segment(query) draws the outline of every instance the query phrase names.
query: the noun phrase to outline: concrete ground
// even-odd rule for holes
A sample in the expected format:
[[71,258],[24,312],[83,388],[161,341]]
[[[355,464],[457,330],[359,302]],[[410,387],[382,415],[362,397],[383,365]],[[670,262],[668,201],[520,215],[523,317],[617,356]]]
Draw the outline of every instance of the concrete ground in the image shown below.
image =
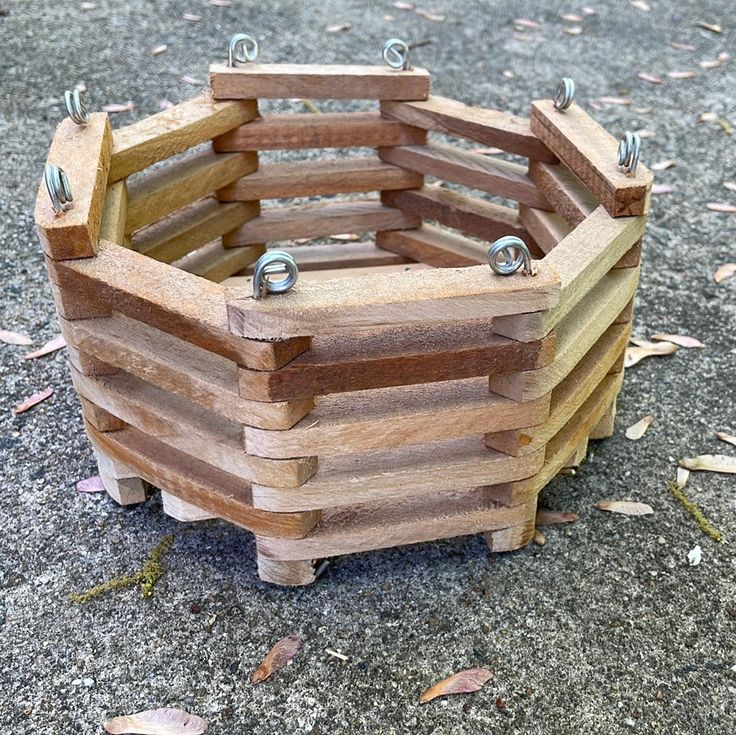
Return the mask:
[[[698,123],[699,113],[713,112],[736,125],[736,62],[708,71],[697,63],[736,49],[732,0],[672,4],[651,0],[651,13],[615,0],[589,0],[595,12],[579,24],[560,17],[581,7],[538,0],[512,3],[432,0],[428,8],[446,18],[435,22],[381,1],[245,2],[224,9],[200,0],[182,2],[98,1],[0,0],[0,328],[26,331],[39,343],[58,332],[32,219],[33,200],[64,89],[84,80],[98,105],[133,100],[136,111],[115,116],[115,126],[155,113],[162,99],[179,102],[199,91],[180,77],[206,78],[208,61],[221,58],[229,35],[243,29],[261,36],[264,61],[371,62],[386,37],[432,41],[414,52],[414,62],[433,71],[435,92],[524,114],[531,99],[549,96],[562,74],[577,80],[579,101],[589,108],[600,96],[631,96],[634,103],[593,112],[616,135],[628,128],[655,131],[644,143],[646,162],[675,158],[677,166],[657,176],[675,190],[654,200],[637,305],[636,333],[674,332],[698,336],[707,347],[644,362],[627,372],[614,438],[596,444],[577,477],[557,479],[542,495],[543,506],[581,514],[578,523],[545,529],[549,543],[506,555],[490,555],[479,536],[338,559],[314,587],[292,590],[264,585],[255,576],[253,543],[248,534],[224,524],[179,525],[162,513],[157,500],[133,509],[118,508],[105,495],[78,495],[73,484],[96,471],[62,355],[22,362],[23,349],[0,344],[2,484],[0,503],[0,724],[6,733],[96,733],[110,715],[165,705],[181,706],[208,719],[212,733],[618,733],[717,734],[736,729],[736,579],[733,475],[694,475],[686,490],[727,538],[721,545],[711,542],[665,489],[679,457],[736,450],[714,439],[714,430],[735,432],[736,279],[716,285],[711,277],[718,264],[736,260],[735,216],[706,210],[706,202],[736,200],[721,182],[736,178],[734,139],[715,123]],[[166,575],[148,601],[129,588],[80,607],[67,595],[139,567],[149,551],[167,532],[176,535]],[[418,705],[421,690],[458,669],[489,667],[495,675],[481,692]],[[272,643],[292,631],[306,639],[304,649],[287,669],[254,689],[249,674]],[[591,506],[603,497],[650,502],[655,514],[637,519],[599,512]],[[21,399],[49,384],[57,391],[48,402],[19,417],[9,410]],[[622,430],[648,412],[656,422],[640,442],[626,441]],[[531,18],[542,25],[517,37],[512,19]],[[659,87],[636,78],[639,71],[662,75],[667,82]],[[700,543],[703,563],[690,568],[685,555]],[[696,79],[669,79],[666,73],[692,69],[701,72]],[[325,26],[352,22],[349,33],[324,34]],[[724,25],[720,35],[695,26],[699,20]],[[169,50],[154,59],[149,50],[164,42]],[[349,657],[345,663],[324,652],[335,648]],[[693,52],[674,49],[670,41],[695,45]],[[200,14],[201,22],[186,22],[183,12]],[[584,28],[580,36],[562,32],[575,24]]]

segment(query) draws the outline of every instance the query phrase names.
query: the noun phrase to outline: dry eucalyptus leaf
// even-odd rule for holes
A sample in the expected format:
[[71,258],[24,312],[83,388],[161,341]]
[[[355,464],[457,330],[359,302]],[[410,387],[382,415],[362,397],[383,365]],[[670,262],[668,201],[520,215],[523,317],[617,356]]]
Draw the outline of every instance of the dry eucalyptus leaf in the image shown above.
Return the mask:
[[201,80],[189,75],[185,75],[181,77],[181,81],[182,81],[193,86],[203,86],[204,82]]
[[713,24],[702,21],[698,21],[696,24],[697,26],[714,33],[718,33],[718,34],[722,33],[722,27],[718,24]]
[[104,723],[105,730],[112,735],[200,735],[207,730],[207,722],[202,718],[174,708],[160,708],[139,712],[134,714],[112,718]]
[[646,72],[639,72],[638,75],[639,78],[650,83],[660,85],[664,83],[664,80],[660,77],[650,73]]
[[736,274],[736,263],[727,263],[718,267],[718,268],[714,274],[714,281],[717,283],[721,283],[722,281],[732,277]]
[[642,139],[652,139],[656,137],[656,132],[652,130],[644,128],[641,128],[635,131]]
[[671,71],[667,72],[667,76],[673,79],[686,79],[693,78],[699,76],[697,71],[688,70],[686,71]]
[[733,134],[733,127],[729,121],[722,117],[719,117],[716,122],[722,129],[727,135]]
[[651,336],[653,340],[670,342],[684,348],[704,348],[705,346],[701,341],[696,338],[685,335],[671,334],[658,333]]
[[631,6],[644,12],[650,12],[651,8],[648,3],[644,2],[644,0],[630,0],[630,4]]
[[487,147],[485,148],[474,148],[470,150],[474,153],[481,155],[497,155],[504,152],[502,149],[494,147]]
[[200,22],[201,20],[201,16],[193,13],[185,12],[182,17],[183,19],[188,21],[191,22]]
[[698,118],[698,122],[716,122],[718,118],[717,114],[712,112],[706,112],[700,114]]
[[736,192],[736,182],[729,181],[725,181],[724,183],[723,181],[723,186],[727,189],[731,191]]
[[0,330],[0,342],[12,345],[29,346],[27,345],[33,344],[31,338],[24,334],[17,332],[4,330]]
[[706,203],[706,206],[709,210],[722,213],[736,213],[736,205],[730,203],[716,202]]
[[269,651],[262,662],[253,673],[252,678],[252,683],[257,684],[267,679],[274,673],[285,667],[299,651],[303,643],[301,638],[297,635],[292,634],[278,641]]
[[626,429],[625,434],[626,438],[633,441],[637,440],[644,436],[644,435],[654,420],[651,415],[647,415],[631,426]]
[[64,338],[62,335],[58,335],[47,342],[36,350],[28,353],[23,356],[23,359],[27,360],[34,359],[47,355],[66,347],[66,343]]
[[693,471],[706,471],[731,474],[736,474],[736,456],[707,454],[689,458],[684,458],[680,460],[679,465]]
[[658,195],[669,194],[674,192],[674,188],[670,185],[666,184],[653,184],[651,190],[653,195]]
[[694,45],[675,42],[671,42],[669,45],[676,49],[686,51],[694,51],[697,49]]
[[126,103],[111,103],[106,105],[102,107],[102,111],[112,114],[126,112],[131,111],[135,109],[135,105],[131,100]]
[[566,13],[561,15],[561,18],[566,21],[574,23],[580,23],[585,19],[581,16],[573,13]]
[[570,26],[563,28],[564,32],[570,35],[577,36],[583,34],[583,28],[580,26]]
[[168,48],[167,44],[162,44],[158,46],[157,46],[152,49],[151,50],[151,54],[152,56],[156,56],[161,54],[165,52]]
[[637,516],[653,514],[654,510],[651,506],[645,503],[630,501],[624,501],[604,500],[598,502],[593,506],[601,510],[631,516]]
[[532,540],[536,544],[543,547],[546,543],[546,538],[542,532],[538,529],[536,529]]
[[721,52],[715,60],[704,60],[700,62],[700,66],[704,68],[716,68],[721,66],[728,62],[731,58],[730,54],[726,52]]
[[54,393],[54,389],[49,386],[43,390],[32,395],[24,400],[14,408],[14,413],[17,414],[23,413],[50,397]]
[[420,696],[420,703],[426,703],[438,697],[447,695],[474,692],[479,690],[493,676],[492,672],[484,668],[477,668],[462,671],[455,674],[426,689]]
[[415,3],[398,1],[393,3],[393,6],[398,9],[405,10],[415,10]]
[[441,22],[445,20],[445,16],[443,15],[437,14],[427,10],[419,8],[415,10],[416,15],[417,15],[431,21],[437,22]]
[[514,24],[520,26],[528,28],[536,28],[540,27],[540,23],[535,21],[521,18],[514,20]]
[[538,510],[536,516],[536,526],[540,526],[551,525],[574,522],[578,520],[579,516],[575,513],[549,510]]
[[722,441],[726,442],[735,446],[736,446],[736,436],[723,432],[717,431],[715,433],[716,437]]
[[213,6],[219,7],[223,7],[227,8],[234,7],[234,2],[231,0],[209,0],[209,4]]
[[680,488],[684,488],[689,478],[690,474],[690,470],[683,467],[677,467],[676,474],[676,485]]
[[657,356],[663,356],[672,354],[678,350],[678,346],[670,342],[655,343],[651,346],[641,346],[627,347],[625,352],[624,367],[628,368],[636,364],[646,358]]
[[626,97],[604,96],[599,98],[599,102],[606,104],[611,104],[616,105],[627,106],[631,104],[631,99]]
[[101,479],[99,475],[94,475],[90,477],[76,482],[76,490],[81,493],[94,493],[103,492],[105,489]]
[[654,163],[649,166],[650,170],[657,172],[666,170],[676,165],[676,159],[668,159],[660,161]]
[[352,23],[348,22],[343,23],[329,26],[325,29],[327,33],[337,33],[349,31],[352,29]]
[[330,239],[341,241],[348,241],[352,242],[360,240],[360,236],[356,234],[352,233],[343,233],[341,234],[330,235],[329,238]]

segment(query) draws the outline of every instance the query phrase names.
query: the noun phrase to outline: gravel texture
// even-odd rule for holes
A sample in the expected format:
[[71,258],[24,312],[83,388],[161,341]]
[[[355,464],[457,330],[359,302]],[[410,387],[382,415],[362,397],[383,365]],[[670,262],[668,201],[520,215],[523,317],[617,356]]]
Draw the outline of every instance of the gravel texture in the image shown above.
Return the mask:
[[[432,42],[414,51],[414,62],[432,70],[436,93],[526,114],[530,100],[549,95],[562,74],[575,77],[584,106],[604,95],[633,97],[631,107],[611,106],[593,113],[611,131],[646,128],[657,134],[644,142],[646,162],[677,158],[677,166],[657,176],[675,190],[654,200],[634,329],[640,337],[659,331],[697,335],[707,347],[643,362],[627,374],[614,438],[595,444],[577,476],[558,479],[542,494],[542,506],[581,514],[576,524],[546,528],[548,543],[506,555],[490,555],[479,536],[338,559],[315,586],[282,590],[257,581],[252,537],[222,523],[181,526],[163,514],[157,498],[142,507],[120,509],[105,495],[76,494],[73,483],[96,471],[62,355],[22,362],[23,348],[0,345],[2,485],[0,504],[0,727],[12,733],[95,733],[111,715],[165,705],[181,706],[208,719],[212,733],[656,733],[732,733],[736,727],[736,568],[732,543],[712,543],[665,489],[679,457],[736,450],[714,439],[715,429],[734,432],[736,278],[716,286],[711,275],[719,264],[736,260],[735,216],[707,211],[706,202],[736,200],[721,184],[736,177],[735,139],[714,123],[698,123],[698,114],[711,111],[736,124],[736,61],[716,69],[700,69],[699,62],[736,49],[732,0],[680,3],[651,0],[651,13],[615,0],[590,0],[595,13],[578,22],[562,20],[561,13],[581,13],[579,6],[541,2],[432,2],[427,7],[446,18],[435,22],[380,1],[237,2],[230,9],[195,0],[185,2],[0,0],[0,228],[1,328],[25,331],[39,344],[58,332],[32,219],[32,205],[63,90],[84,80],[98,105],[133,100],[135,111],[114,116],[116,127],[157,111],[161,100],[182,101],[199,91],[181,76],[205,80],[209,61],[220,57],[231,33],[248,29],[261,37],[264,61],[371,62],[387,36]],[[168,532],[176,535],[166,575],[148,601],[129,588],[80,607],[67,595],[141,566],[149,550]],[[700,474],[692,478],[686,490],[730,542],[736,532],[733,475]],[[418,705],[421,690],[458,669],[490,667],[495,677],[478,693]],[[288,668],[257,688],[250,685],[250,673],[271,644],[292,631],[304,636],[305,648]],[[592,508],[602,498],[641,500],[654,506],[654,515],[631,519]],[[53,398],[20,417],[10,411],[22,398],[48,385],[55,387]],[[647,435],[635,444],[622,431],[648,412],[656,418]],[[542,24],[518,36],[512,22],[521,16]],[[639,71],[662,75],[667,83],[656,86],[636,78]],[[700,543],[703,563],[690,568],[685,555]],[[698,70],[695,79],[670,80],[668,70]],[[351,31],[325,35],[325,26],[351,21]],[[698,20],[724,25],[721,35],[696,27]],[[693,53],[672,48],[671,41],[693,44]],[[330,647],[350,657],[346,663],[324,652]],[[153,58],[149,50],[164,42],[169,50]],[[562,32],[570,25],[584,28],[579,36]],[[200,22],[185,21],[184,11],[201,15]]]

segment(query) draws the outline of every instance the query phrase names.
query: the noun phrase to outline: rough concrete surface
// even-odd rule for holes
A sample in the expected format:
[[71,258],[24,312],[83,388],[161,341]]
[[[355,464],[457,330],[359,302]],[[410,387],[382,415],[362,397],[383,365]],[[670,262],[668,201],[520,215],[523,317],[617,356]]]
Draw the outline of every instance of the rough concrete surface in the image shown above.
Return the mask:
[[[557,479],[542,495],[542,506],[581,514],[578,523],[545,529],[549,543],[506,555],[492,555],[477,536],[338,559],[315,586],[293,590],[265,585],[256,578],[253,541],[247,533],[218,522],[181,526],[163,514],[158,500],[124,510],[104,495],[79,495],[73,484],[96,471],[62,354],[23,362],[23,348],[0,345],[2,485],[0,501],[0,724],[5,733],[96,733],[108,716],[163,705],[181,706],[208,719],[211,733],[668,733],[732,733],[736,727],[736,579],[733,475],[695,474],[686,489],[728,541],[719,545],[708,539],[665,489],[679,457],[736,450],[714,438],[714,430],[735,432],[736,278],[716,286],[711,275],[719,264],[736,260],[735,216],[706,210],[706,202],[736,200],[722,181],[736,179],[735,139],[714,123],[698,123],[698,114],[711,111],[736,124],[736,61],[712,70],[698,65],[722,51],[736,52],[733,0],[681,3],[652,0],[647,13],[622,0],[588,0],[594,12],[579,23],[561,19],[563,13],[582,13],[580,5],[555,2],[428,2],[426,7],[446,19],[435,22],[380,1],[252,2],[238,0],[228,9],[199,0],[150,2],[0,0],[0,328],[27,331],[38,345],[58,332],[32,218],[32,204],[64,89],[84,80],[98,105],[133,100],[135,111],[114,116],[115,127],[156,112],[162,99],[180,102],[198,91],[181,76],[205,80],[209,61],[220,58],[230,34],[245,30],[260,36],[264,61],[372,62],[387,36],[432,41],[413,52],[414,63],[431,69],[436,93],[526,114],[530,99],[549,96],[562,74],[577,80],[579,101],[588,107],[600,96],[632,96],[632,106],[607,106],[593,115],[613,132],[645,128],[656,134],[644,141],[646,162],[675,158],[678,164],[657,177],[675,191],[655,197],[636,312],[635,333],[674,332],[698,336],[707,347],[644,362],[628,371],[613,438],[595,444],[577,476]],[[166,532],[176,535],[166,574],[148,601],[127,588],[80,607],[67,595],[137,568]],[[489,667],[495,676],[480,692],[418,705],[421,690],[458,669]],[[284,671],[256,688],[249,675],[271,644],[292,631],[306,639],[304,649]],[[592,506],[603,497],[650,502],[655,514],[638,518],[602,513]],[[10,413],[19,400],[50,384],[55,396],[22,416]],[[650,412],[654,425],[638,443],[624,439],[623,429]],[[542,24],[518,37],[512,19],[531,18]],[[689,567],[685,555],[698,543],[704,551],[701,565]],[[670,79],[668,70],[698,70],[697,79]],[[659,87],[636,78],[640,70],[663,76]],[[327,25],[352,22],[351,31],[325,35]],[[722,24],[721,35],[696,27],[699,20]],[[671,40],[694,45],[693,52],[674,49]],[[169,50],[153,58],[149,49],[164,43]],[[332,658],[325,648],[341,650],[350,660]],[[200,14],[201,22],[186,22],[183,12]],[[562,32],[575,24],[584,28],[580,36]]]

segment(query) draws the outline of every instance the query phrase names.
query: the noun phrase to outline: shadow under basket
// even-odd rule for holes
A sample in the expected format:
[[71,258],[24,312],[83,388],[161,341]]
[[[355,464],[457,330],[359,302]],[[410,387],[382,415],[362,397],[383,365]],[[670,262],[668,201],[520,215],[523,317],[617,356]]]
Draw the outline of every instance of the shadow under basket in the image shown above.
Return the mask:
[[[560,112],[550,100],[532,102],[530,120],[433,96],[426,70],[250,64],[236,68],[212,66],[209,93],[112,132],[105,113],[93,113],[85,126],[63,119],[51,145],[48,163],[64,169],[73,206],[55,212],[43,182],[34,211],[75,385],[104,486],[119,504],[143,502],[151,485],[161,490],[165,512],[183,522],[220,518],[255,533],[260,578],[285,586],[314,581],[316,561],[334,556],[483,532],[493,552],[522,548],[534,535],[537,494],[559,472],[582,461],[589,440],[610,436],[629,333],[652,176],[643,166],[627,174],[616,163],[617,141],[575,104]],[[291,290],[253,299],[253,265],[275,243],[292,255],[300,270]],[[258,115],[258,99],[374,99],[374,111]],[[497,275],[488,265],[488,243],[508,234],[522,238],[533,257],[533,274]],[[259,151],[302,151],[316,148],[325,155],[279,154],[259,167]]]

